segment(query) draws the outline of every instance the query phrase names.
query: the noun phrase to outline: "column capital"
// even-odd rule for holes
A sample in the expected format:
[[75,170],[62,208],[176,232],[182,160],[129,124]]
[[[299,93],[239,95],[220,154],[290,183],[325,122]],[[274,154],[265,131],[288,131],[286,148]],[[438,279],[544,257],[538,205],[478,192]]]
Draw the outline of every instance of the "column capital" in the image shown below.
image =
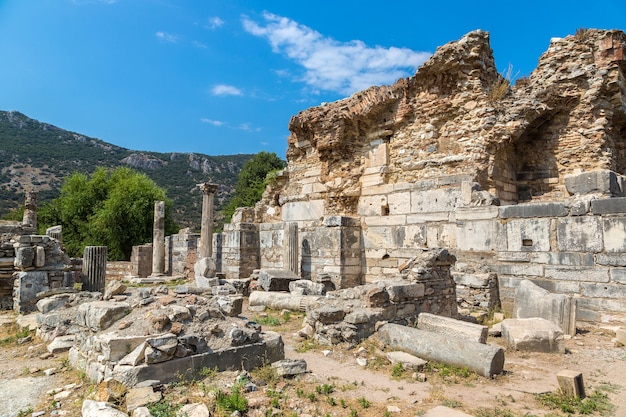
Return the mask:
[[218,184],[208,183],[199,183],[201,184],[197,184],[202,193],[206,195],[213,194],[218,190],[219,186]]

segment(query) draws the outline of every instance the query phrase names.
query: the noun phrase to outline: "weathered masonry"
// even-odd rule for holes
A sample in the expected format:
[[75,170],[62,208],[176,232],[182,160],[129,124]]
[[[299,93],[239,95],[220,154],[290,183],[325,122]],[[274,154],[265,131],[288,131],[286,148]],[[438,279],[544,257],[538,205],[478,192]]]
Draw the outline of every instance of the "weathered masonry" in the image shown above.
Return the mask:
[[346,99],[305,110],[291,119],[287,153],[288,167],[265,192],[263,200],[253,209],[241,209],[224,230],[218,252],[223,272],[228,278],[247,277],[256,268],[286,268],[312,280],[332,280],[338,288],[400,277],[400,269],[424,248],[446,248],[457,258],[453,273],[459,285],[482,287],[499,295],[505,308],[510,307],[514,289],[525,277],[550,291],[578,297],[578,319],[594,321],[626,320],[626,202],[623,175],[626,171],[626,35],[620,31],[581,30],[572,36],[552,39],[534,71],[511,86],[497,73],[487,33],[478,30],[442,47],[413,76],[389,86],[369,88]]

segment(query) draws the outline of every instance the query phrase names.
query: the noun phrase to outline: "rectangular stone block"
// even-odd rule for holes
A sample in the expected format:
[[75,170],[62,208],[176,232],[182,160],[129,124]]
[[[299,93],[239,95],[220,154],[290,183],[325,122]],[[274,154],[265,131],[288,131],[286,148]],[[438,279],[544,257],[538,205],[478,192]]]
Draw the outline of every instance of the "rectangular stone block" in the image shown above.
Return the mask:
[[591,209],[594,214],[615,214],[626,213],[626,197],[620,197],[618,198],[613,198],[593,200],[591,203]]
[[552,265],[577,266],[591,266],[595,265],[593,254],[589,253],[569,252],[543,252],[541,253],[534,253],[530,254],[530,261],[534,263],[538,263]]
[[626,284],[626,268],[610,268],[609,272],[610,276],[610,281],[613,282],[622,284]]
[[609,282],[608,268],[575,267],[562,267],[546,265],[544,269],[544,277],[551,279],[573,281],[606,282]]
[[498,217],[499,213],[499,206],[486,206],[484,207],[458,208],[455,212],[456,220],[481,220],[494,219]]
[[487,273],[479,274],[453,273],[452,275],[454,280],[456,284],[478,289],[483,288],[489,288],[491,280],[495,280],[497,275]]
[[406,215],[397,215],[395,216],[385,216],[367,217],[363,217],[363,222],[368,226],[404,226],[406,223]]
[[491,270],[498,274],[512,275],[535,276],[544,276],[544,270],[542,265],[522,264],[496,264],[491,266]]
[[408,191],[404,192],[400,192],[389,194],[387,197],[389,212],[391,215],[398,214],[407,214],[411,213],[411,193]]
[[530,254],[527,252],[498,252],[497,259],[501,262],[530,262]]
[[559,251],[568,252],[601,252],[603,248],[602,228],[598,217],[570,217],[557,220],[557,243]]
[[597,193],[608,194],[612,196],[623,196],[623,177],[611,170],[597,170],[575,174],[565,175],[564,179],[566,188],[569,194],[573,195],[577,194],[582,195]]
[[412,283],[410,284],[395,284],[387,285],[386,288],[390,301],[396,303],[409,300],[415,300],[424,297],[425,288],[423,283]]
[[581,287],[582,295],[588,297],[599,298],[622,299],[626,299],[626,286],[619,284],[610,284],[581,283]]
[[582,373],[576,371],[566,370],[562,370],[557,375],[557,380],[561,391],[565,396],[569,398],[576,397],[581,398],[585,398],[585,392]]
[[411,214],[407,215],[407,224],[417,224],[421,223],[434,222],[449,221],[451,216],[454,212],[445,212],[441,212],[423,213],[415,214]]
[[626,266],[626,254],[620,253],[603,253],[595,255],[596,263],[600,265],[615,266]]
[[485,344],[488,336],[488,330],[487,326],[480,325],[450,318],[427,313],[420,313],[418,319],[417,328],[421,330],[426,330],[454,338],[458,338],[475,342]]
[[576,333],[576,300],[570,296],[562,294],[553,294],[528,280],[523,280],[518,286],[515,292],[513,315],[514,318],[528,318],[539,317],[557,324],[564,334],[573,335]]
[[461,222],[457,221],[456,238],[457,246],[458,250],[465,251],[490,251],[495,250],[497,251],[506,250],[506,229],[498,222],[487,220],[478,220],[476,221],[465,221]]
[[514,219],[506,223],[507,251],[550,251],[550,219],[532,219]]
[[411,213],[444,212],[449,212],[454,210],[460,197],[460,188],[444,188],[440,189],[419,191],[411,191]]
[[519,218],[542,217],[558,217],[567,216],[569,212],[567,206],[563,203],[533,203],[529,204],[525,204],[505,206],[500,206],[500,218],[508,219],[509,218]]
[[282,221],[288,222],[293,221],[316,220],[322,218],[324,214],[325,204],[324,200],[309,200],[311,201],[293,202],[289,202],[283,205],[282,210]]
[[620,217],[603,218],[604,242],[604,247],[606,252],[626,252],[626,218]]

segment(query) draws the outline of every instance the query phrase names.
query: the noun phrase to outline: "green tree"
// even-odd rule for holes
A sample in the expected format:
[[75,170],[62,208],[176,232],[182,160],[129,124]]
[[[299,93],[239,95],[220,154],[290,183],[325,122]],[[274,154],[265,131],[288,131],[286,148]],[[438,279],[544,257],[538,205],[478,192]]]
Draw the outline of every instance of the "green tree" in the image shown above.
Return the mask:
[[261,198],[262,194],[268,183],[268,174],[284,168],[287,164],[274,153],[262,151],[254,156],[245,163],[238,176],[233,197],[223,210],[223,213],[228,222],[237,207],[253,207]]
[[155,201],[166,201],[165,235],[175,233],[178,229],[171,217],[171,201],[167,199],[165,191],[145,175],[124,166],[113,171],[100,167],[89,177],[80,173],[73,174],[64,183],[61,189],[61,195],[50,203],[42,206],[39,212],[40,231],[55,224],[63,225],[63,241],[69,256],[81,256],[85,245],[104,245],[108,247],[108,256],[110,260],[129,260],[133,246],[152,241]]

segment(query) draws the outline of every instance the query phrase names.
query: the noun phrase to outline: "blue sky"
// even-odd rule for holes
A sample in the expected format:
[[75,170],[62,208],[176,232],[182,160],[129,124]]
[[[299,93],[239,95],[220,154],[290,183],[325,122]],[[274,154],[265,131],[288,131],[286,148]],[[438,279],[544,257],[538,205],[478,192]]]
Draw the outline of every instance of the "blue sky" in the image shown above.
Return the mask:
[[606,0],[596,3],[577,1],[474,2],[449,0],[445,2],[406,0],[381,2],[344,0],[289,1],[197,0],[0,0],[0,110],[17,110],[33,118],[130,149],[163,152],[194,152],[216,155],[270,151],[285,157],[289,117],[311,106],[340,99],[369,86],[388,84],[412,74],[438,47],[476,29],[490,31],[496,64],[503,73],[511,63],[514,75],[529,75],[552,37],[564,37],[579,28],[626,29],[626,0]]

